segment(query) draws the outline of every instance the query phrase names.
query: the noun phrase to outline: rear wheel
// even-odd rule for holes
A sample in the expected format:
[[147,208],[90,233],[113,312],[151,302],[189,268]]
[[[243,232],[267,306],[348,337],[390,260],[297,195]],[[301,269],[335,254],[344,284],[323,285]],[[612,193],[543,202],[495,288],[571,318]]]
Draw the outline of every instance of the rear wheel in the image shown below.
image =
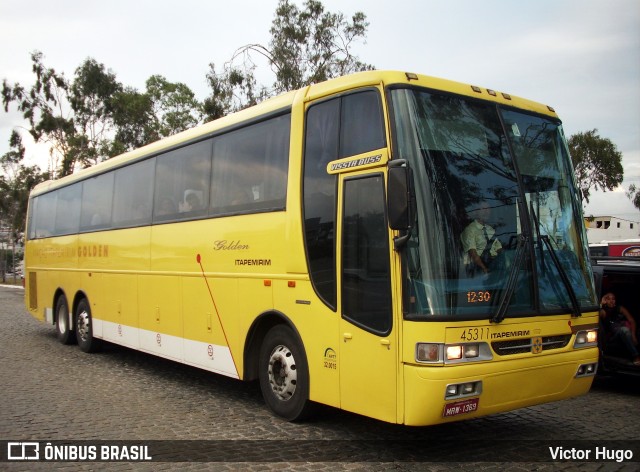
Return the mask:
[[55,322],[57,339],[63,344],[67,345],[75,342],[75,333],[71,330],[70,322],[68,304],[65,295],[61,295],[57,300],[55,310]]
[[267,334],[261,346],[259,361],[259,378],[261,390],[266,403],[274,413],[290,421],[302,420],[310,414],[312,406],[309,396],[309,377],[307,361],[303,347],[291,329],[283,325],[279,325],[272,328]]
[[90,305],[86,299],[82,299],[78,304],[76,311],[76,333],[78,344],[81,350],[88,353],[98,351],[101,346],[101,340],[93,337],[93,321],[91,316]]

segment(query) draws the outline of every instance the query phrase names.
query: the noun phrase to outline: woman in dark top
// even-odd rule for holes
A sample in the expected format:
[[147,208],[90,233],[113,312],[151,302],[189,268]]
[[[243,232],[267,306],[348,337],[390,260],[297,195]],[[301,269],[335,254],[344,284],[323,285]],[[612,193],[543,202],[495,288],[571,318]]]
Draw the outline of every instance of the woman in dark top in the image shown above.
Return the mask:
[[633,317],[625,307],[616,304],[616,298],[614,294],[609,292],[604,295],[601,302],[600,317],[607,343],[617,344],[623,347],[630,356],[634,365],[640,365],[640,355],[638,351],[638,342],[636,334],[636,323]]

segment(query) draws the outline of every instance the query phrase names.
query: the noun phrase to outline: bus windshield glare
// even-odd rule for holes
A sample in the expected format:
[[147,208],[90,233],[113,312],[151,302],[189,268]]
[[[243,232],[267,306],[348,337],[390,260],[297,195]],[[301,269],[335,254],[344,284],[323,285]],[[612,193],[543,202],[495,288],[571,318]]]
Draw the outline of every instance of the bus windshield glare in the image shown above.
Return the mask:
[[[405,315],[408,319],[438,319],[443,317],[456,317],[458,319],[491,318],[499,322],[505,316],[529,316],[571,312],[576,315],[596,307],[595,291],[585,249],[587,240],[581,223],[581,206],[560,121],[460,96],[439,94],[419,88],[400,88],[391,90],[396,157],[407,160],[412,168],[416,199],[416,220],[404,249],[405,281]],[[500,319],[493,318],[498,310],[504,312]]]

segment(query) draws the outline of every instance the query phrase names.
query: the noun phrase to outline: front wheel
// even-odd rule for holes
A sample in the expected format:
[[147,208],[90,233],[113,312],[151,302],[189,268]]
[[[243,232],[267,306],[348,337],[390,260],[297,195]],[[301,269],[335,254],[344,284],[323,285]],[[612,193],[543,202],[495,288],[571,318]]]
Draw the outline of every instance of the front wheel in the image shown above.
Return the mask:
[[303,347],[291,329],[283,325],[279,325],[272,328],[267,334],[261,346],[259,361],[259,380],[262,394],[269,408],[276,414],[290,421],[302,420],[310,414],[312,404],[309,398],[309,375],[307,361]]
[[88,353],[95,352],[99,350],[101,346],[101,340],[94,337],[93,334],[93,321],[91,315],[90,305],[86,299],[82,299],[79,303],[76,310],[76,333],[78,344],[81,350]]

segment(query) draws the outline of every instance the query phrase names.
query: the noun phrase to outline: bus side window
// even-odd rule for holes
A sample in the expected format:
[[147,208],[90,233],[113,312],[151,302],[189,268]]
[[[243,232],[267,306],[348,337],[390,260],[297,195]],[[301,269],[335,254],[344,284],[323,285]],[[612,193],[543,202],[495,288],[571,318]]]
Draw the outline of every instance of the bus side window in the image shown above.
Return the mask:
[[153,220],[157,222],[188,218],[200,217],[206,214],[206,205],[209,199],[209,182],[211,171],[211,159],[212,139],[207,140],[183,147],[158,156],[155,172],[155,196]]
[[377,90],[367,90],[345,96],[342,100],[340,131],[340,157],[346,157],[385,147],[385,136],[380,96]]
[[336,176],[326,173],[327,164],[338,157],[339,143],[340,97],[312,105],[306,113],[305,134],[303,193],[304,197],[304,235],[310,276],[316,291],[328,306],[335,309],[337,303],[336,294],[335,252],[336,186]]
[[285,203],[289,152],[290,114],[285,114],[215,137],[213,149],[213,167],[211,189],[211,213],[215,215],[250,212],[283,210]]
[[55,225],[55,235],[72,234],[77,233],[79,228],[82,191],[82,187],[80,183],[75,184],[55,191],[58,194],[57,203]]
[[151,215],[153,192],[153,167],[155,163],[154,159],[149,159],[115,170],[115,188],[113,210],[113,221],[114,227],[124,227],[144,225],[151,223]]
[[99,229],[104,229],[110,227],[111,222],[112,206],[114,183],[114,172],[109,172],[102,175],[83,181],[81,209],[80,216],[80,231],[87,231]]
[[57,192],[54,191],[37,197],[37,201],[35,218],[35,238],[45,238],[53,235],[55,231],[55,216],[57,201]]

